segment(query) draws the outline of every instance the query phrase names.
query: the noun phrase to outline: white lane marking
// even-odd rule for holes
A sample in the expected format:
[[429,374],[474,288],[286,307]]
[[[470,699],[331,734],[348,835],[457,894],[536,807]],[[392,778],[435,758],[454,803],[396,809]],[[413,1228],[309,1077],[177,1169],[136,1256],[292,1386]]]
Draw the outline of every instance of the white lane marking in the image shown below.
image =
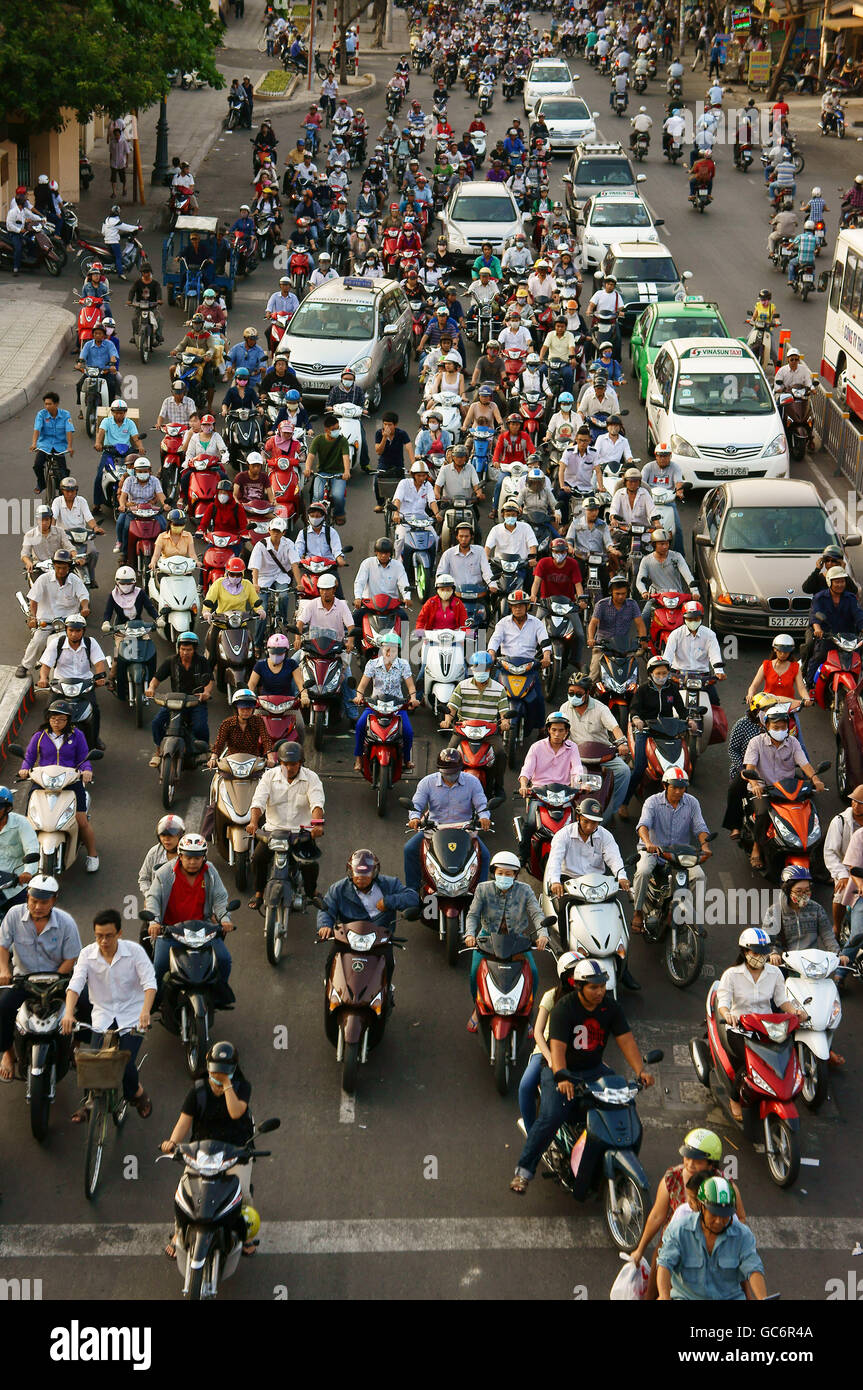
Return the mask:
[[[510,1249],[530,1250],[610,1248],[609,1236],[603,1219],[580,1211],[571,1218],[435,1218],[415,1219],[264,1222],[261,1233],[261,1255],[310,1255],[399,1254]],[[160,1256],[164,1243],[164,1222],[147,1224],[5,1225],[0,1232],[0,1258]],[[752,1217],[749,1222],[760,1248],[778,1250],[853,1250],[861,1231],[860,1218],[787,1217]]]
[[346,1123],[351,1124],[355,1122],[356,1115],[355,1104],[355,1097],[348,1094],[342,1091],[341,1096],[339,1114],[339,1121],[344,1124]]

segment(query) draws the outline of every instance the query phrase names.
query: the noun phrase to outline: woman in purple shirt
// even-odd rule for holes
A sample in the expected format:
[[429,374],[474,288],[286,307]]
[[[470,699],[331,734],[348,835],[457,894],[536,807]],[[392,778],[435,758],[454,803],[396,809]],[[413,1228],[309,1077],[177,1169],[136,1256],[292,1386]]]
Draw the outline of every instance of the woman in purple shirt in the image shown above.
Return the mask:
[[93,831],[87,816],[85,784],[92,780],[92,766],[88,757],[89,750],[85,736],[72,722],[63,701],[54,701],[48,708],[44,722],[29,741],[18,777],[26,780],[31,768],[45,766],[76,767],[81,769],[81,780],[73,785],[79,834],[87,850],[87,871],[94,872],[99,866]]

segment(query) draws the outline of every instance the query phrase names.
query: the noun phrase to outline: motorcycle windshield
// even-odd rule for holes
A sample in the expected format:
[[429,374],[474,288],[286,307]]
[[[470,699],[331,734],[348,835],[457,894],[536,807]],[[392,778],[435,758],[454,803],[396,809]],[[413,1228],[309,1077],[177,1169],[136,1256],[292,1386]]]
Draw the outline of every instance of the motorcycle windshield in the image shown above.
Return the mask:
[[216,956],[211,946],[200,950],[192,950],[173,943],[170,952],[170,971],[182,981],[195,985],[210,983],[214,979],[217,972]]
[[431,844],[434,857],[444,874],[451,878],[456,877],[466,864],[472,851],[473,844],[470,834],[463,829],[444,828],[433,833]]

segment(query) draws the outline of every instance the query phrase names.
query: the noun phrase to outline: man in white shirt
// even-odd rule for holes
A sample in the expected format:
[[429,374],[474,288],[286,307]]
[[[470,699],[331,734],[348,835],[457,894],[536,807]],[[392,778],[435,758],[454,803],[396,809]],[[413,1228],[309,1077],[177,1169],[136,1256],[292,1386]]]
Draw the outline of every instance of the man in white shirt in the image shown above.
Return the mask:
[[424,460],[418,459],[411,465],[410,476],[401,480],[398,484],[392,499],[392,520],[395,527],[396,539],[396,555],[400,561],[408,530],[402,519],[428,518],[430,512],[436,519],[440,519],[440,512],[436,501],[434,488],[428,480],[428,471]]
[[[410,607],[410,584],[402,562],[394,557],[394,546],[392,541],[384,536],[375,541],[373,557],[366,558],[359,567],[354,582],[354,599],[358,606],[364,600],[383,594],[393,597],[400,597],[405,607]],[[357,622],[361,621],[361,611],[354,615]]]
[[[140,944],[121,939],[122,919],[116,909],[104,909],[94,919],[95,942],[83,948],[78,956],[67,991],[61,1029],[66,1035],[74,1030],[76,1005],[83,989],[87,987],[92,1013],[91,1045],[100,1049],[106,1031],[115,1029],[121,1032],[121,1047],[131,1054],[123,1076],[123,1095],[145,1119],[152,1113],[152,1102],[140,1083],[135,1061],[143,1039],[131,1031],[136,1028],[145,1031],[150,1028],[150,1014],[156,995],[156,976],[150,957]],[[77,1123],[86,1123],[89,1114],[84,1104],[71,1118]]]
[[[71,614],[65,619],[65,632],[52,635],[46,644],[36,688],[47,688],[53,679],[80,680],[93,679],[96,685],[104,685],[106,677],[106,657],[96,640],[84,636],[86,622],[81,615]],[[92,708],[92,734],[94,746],[104,748],[99,736],[100,722],[100,711],[95,696],[91,693],[90,700]]]
[[[684,624],[669,635],[665,645],[664,653],[672,668],[678,671],[713,671],[719,681],[726,679],[721,652],[716,634],[703,623],[703,609],[701,603],[693,600],[683,605]],[[719,705],[719,699],[714,686],[710,686],[706,692],[712,704]]]
[[16,671],[17,678],[25,678],[40,660],[50,635],[50,629],[39,625],[77,612],[86,617],[89,613],[88,591],[82,580],[71,572],[72,558],[71,551],[59,550],[54,553],[53,572],[41,573],[28,591],[30,615],[27,621],[34,634]]
[[438,572],[452,574],[458,590],[465,585],[476,585],[485,584],[490,587],[495,586],[488,558],[482,546],[473,543],[474,528],[465,522],[457,526],[456,535],[457,544],[446,550],[441,557],[438,566]]
[[97,524],[86,500],[80,496],[77,480],[70,475],[61,480],[60,495],[52,502],[52,515],[58,526],[67,533],[71,530],[86,530],[89,534],[86,545],[87,553],[87,564],[91,587],[98,588],[95,578],[95,572],[98,556],[92,536],[104,534],[104,529]]
[[498,340],[504,351],[523,351],[528,352],[532,350],[533,342],[529,329],[521,325],[520,316],[516,310],[508,316],[506,325],[498,336]]
[[308,557],[328,558],[335,559],[340,567],[344,567],[348,564],[344,557],[342,544],[337,529],[327,521],[327,505],[322,502],[312,502],[308,508],[308,525],[298,532],[295,543],[296,554],[300,561]]
[[[269,521],[269,534],[266,540],[259,540],[253,548],[249,562],[253,586],[264,600],[265,608],[269,607],[269,590],[275,587],[281,590],[275,599],[278,615],[287,621],[288,612],[289,586],[292,578],[298,587],[300,582],[300,574],[297,551],[293,543],[286,534],[287,522],[279,515],[274,515]],[[266,627],[266,617],[258,620],[256,642],[259,647],[263,646]]]
[[624,485],[614,495],[609,511],[609,520],[618,519],[630,525],[634,523],[647,526],[654,509],[652,496],[648,489],[643,485],[640,472],[635,466],[624,471]]
[[[318,775],[302,765],[303,751],[298,743],[286,742],[278,746],[278,765],[266,771],[260,779],[251,804],[249,827],[250,837],[254,839],[262,819],[266,813],[266,829],[270,835],[293,835],[307,826],[313,840],[323,835],[325,798],[322,782]],[[256,845],[252,865],[257,889],[248,906],[256,909],[260,906],[269,874],[270,852],[267,843],[262,840]],[[301,869],[306,897],[311,898],[317,889],[318,862],[305,860]]]
[[550,661],[550,640],[543,622],[527,612],[528,596],[523,590],[514,590],[507,599],[510,609],[510,614],[501,618],[496,625],[488,644],[488,651],[493,657],[498,654],[515,663],[531,661],[542,651],[542,665],[547,666]]
[[615,391],[608,383],[607,374],[603,371],[596,371],[592,382],[585,385],[578,399],[577,408],[578,413],[584,421],[598,414],[619,414],[620,408],[619,399]]
[[521,505],[511,498],[504,505],[501,511],[502,520],[489,531],[485,544],[486,557],[490,560],[498,560],[503,554],[518,554],[522,560],[535,560],[538,542],[533,529],[526,523],[520,520]]
[[26,187],[18,186],[6,218],[6,228],[13,246],[13,275],[19,275],[25,239],[31,224],[42,220],[40,215],[35,212],[28,200]]
[[549,850],[546,880],[552,895],[559,900],[564,894],[563,875],[578,876],[591,872],[597,872],[616,877],[622,891],[627,892],[630,886],[619,848],[612,834],[600,824],[602,815],[599,805],[593,798],[587,798],[579,804],[576,818],[553,836]]
[[616,318],[615,324],[604,331],[605,336],[612,342],[614,357],[620,359],[620,333],[619,322],[624,312],[624,303],[616,288],[617,281],[615,276],[609,274],[603,277],[603,286],[593,294],[588,304],[587,317],[589,325],[592,330],[594,318],[599,314],[614,314]]
[[686,123],[684,117],[676,112],[664,120],[663,127],[663,136],[662,147],[664,152],[671,147],[672,142],[682,142],[686,131]]
[[636,115],[630,120],[631,130],[629,140],[630,148],[634,148],[637,138],[639,134],[646,134],[649,147],[650,133],[653,122],[652,118],[648,115],[646,107],[642,105]]

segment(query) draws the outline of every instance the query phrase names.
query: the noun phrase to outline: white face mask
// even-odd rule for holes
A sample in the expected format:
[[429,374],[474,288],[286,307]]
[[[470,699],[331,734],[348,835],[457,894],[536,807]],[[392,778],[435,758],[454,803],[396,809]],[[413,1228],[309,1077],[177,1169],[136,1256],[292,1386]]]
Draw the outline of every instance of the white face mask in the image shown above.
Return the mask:
[[510,516],[504,517],[504,524],[507,529],[514,529],[517,523],[517,518]]
[[768,732],[770,737],[773,741],[782,742],[788,737],[788,729],[779,729],[771,728]]
[[439,597],[444,604],[449,603],[453,596],[453,589],[440,589],[437,591]]
[[583,694],[570,694],[569,701],[572,705],[577,707],[583,705],[587,697]]
[[494,878],[495,884],[498,890],[505,892],[510,889],[514,881],[512,876],[505,874],[495,873]]
[[320,529],[323,524],[323,518],[319,515],[314,515],[310,518],[313,529]]
[[652,678],[654,685],[658,688],[662,688],[668,682],[668,675],[663,675],[653,674]]
[[699,619],[691,620],[687,619],[685,622],[686,627],[692,632],[696,632],[701,624]]
[[486,683],[490,677],[490,672],[487,670],[478,670],[474,672],[474,680],[481,684]]
[[341,432],[339,428],[333,428],[330,432],[331,438],[338,438]]

